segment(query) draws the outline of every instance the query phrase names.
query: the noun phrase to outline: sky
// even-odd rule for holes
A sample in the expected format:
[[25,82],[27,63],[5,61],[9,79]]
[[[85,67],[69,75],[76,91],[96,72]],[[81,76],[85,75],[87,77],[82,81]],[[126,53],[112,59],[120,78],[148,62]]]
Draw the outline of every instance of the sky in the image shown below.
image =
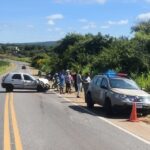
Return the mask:
[[150,19],[150,0],[4,0],[0,0],[0,43],[20,43],[33,42],[54,41],[62,39],[66,34],[71,33],[75,33],[86,34],[91,33],[95,35],[100,31],[103,35],[108,34],[112,36],[117,37],[123,36],[132,37],[131,27],[137,24],[138,22],[143,21]]

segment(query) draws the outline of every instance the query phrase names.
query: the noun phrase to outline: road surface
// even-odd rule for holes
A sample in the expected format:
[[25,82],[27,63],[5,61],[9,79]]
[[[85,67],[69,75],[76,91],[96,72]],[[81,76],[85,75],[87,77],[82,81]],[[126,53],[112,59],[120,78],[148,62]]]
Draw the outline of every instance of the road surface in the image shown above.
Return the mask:
[[[0,88],[0,150],[150,150],[150,145],[145,143],[130,135],[107,123],[100,119],[96,116],[69,102],[57,95],[51,90],[45,93],[37,93],[36,91],[22,90],[15,90],[11,93],[6,93],[4,89]],[[22,71],[31,73],[29,69],[25,70],[21,70],[22,63],[17,63],[17,67],[16,71]]]

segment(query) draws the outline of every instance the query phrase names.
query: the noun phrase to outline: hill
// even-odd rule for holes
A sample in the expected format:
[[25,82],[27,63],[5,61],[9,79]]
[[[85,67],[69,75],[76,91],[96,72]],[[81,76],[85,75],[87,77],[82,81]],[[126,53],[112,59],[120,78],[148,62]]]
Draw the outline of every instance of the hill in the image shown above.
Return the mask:
[[0,43],[0,45],[14,45],[16,46],[19,45],[17,46],[22,45],[28,45],[26,46],[30,45],[37,46],[42,46],[46,47],[53,46],[58,42],[56,41],[47,41],[45,42],[38,42],[24,43],[8,43],[4,44]]

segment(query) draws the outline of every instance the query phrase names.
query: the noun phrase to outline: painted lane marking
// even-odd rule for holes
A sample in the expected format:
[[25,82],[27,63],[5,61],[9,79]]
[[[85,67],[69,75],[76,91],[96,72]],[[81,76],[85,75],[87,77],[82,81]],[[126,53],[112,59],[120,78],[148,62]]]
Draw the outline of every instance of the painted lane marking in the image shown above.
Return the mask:
[[[145,143],[150,145],[150,141],[144,139],[140,137],[125,129],[115,124],[103,117],[99,117],[99,115],[97,118],[113,126],[126,133],[139,140]],[[79,107],[89,113],[95,116],[98,116],[96,114],[89,110],[80,106],[77,104],[72,102],[70,99],[66,98],[65,98],[59,94],[55,92],[55,94],[69,102],[74,105]]]
[[20,137],[19,130],[17,122],[16,115],[14,107],[13,94],[12,92],[10,95],[10,105],[11,115],[12,121],[13,131],[14,135],[15,143],[16,150],[23,150],[22,145],[21,138]]
[[6,94],[5,103],[4,118],[4,144],[3,148],[4,146],[4,150],[11,150],[10,140],[10,136],[9,121],[9,97],[8,93]]

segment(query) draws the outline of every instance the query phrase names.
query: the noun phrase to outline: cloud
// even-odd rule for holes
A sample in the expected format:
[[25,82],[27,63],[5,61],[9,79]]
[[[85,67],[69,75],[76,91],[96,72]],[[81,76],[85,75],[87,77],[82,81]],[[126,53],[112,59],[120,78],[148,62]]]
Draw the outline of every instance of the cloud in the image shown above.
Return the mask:
[[27,28],[33,29],[34,27],[35,26],[30,24],[26,26],[28,27]]
[[49,26],[50,25],[55,25],[55,21],[63,19],[65,17],[61,14],[52,14],[54,15],[47,16]]
[[146,21],[150,20],[150,12],[146,13],[143,13],[137,16],[137,20],[142,21]]
[[102,29],[107,29],[111,27],[109,25],[105,25],[100,27]]
[[82,29],[88,30],[89,29],[95,29],[97,27],[96,23],[92,22],[89,22],[88,24],[82,27]]
[[107,0],[53,0],[54,2],[59,3],[87,3],[85,4],[91,3],[95,3],[102,4],[106,3]]
[[127,19],[125,20],[113,21],[108,21],[108,24],[111,25],[123,25],[128,24],[129,21]]
[[80,19],[79,18],[79,22],[84,23],[88,22],[88,20],[84,18]]
[[145,0],[146,2],[150,3],[150,0]]
[[49,28],[48,31],[51,32],[60,32],[61,31],[62,33],[62,29],[58,27],[54,27],[56,28]]
[[0,23],[0,31],[9,30],[13,29],[12,28],[12,25],[4,23]]

